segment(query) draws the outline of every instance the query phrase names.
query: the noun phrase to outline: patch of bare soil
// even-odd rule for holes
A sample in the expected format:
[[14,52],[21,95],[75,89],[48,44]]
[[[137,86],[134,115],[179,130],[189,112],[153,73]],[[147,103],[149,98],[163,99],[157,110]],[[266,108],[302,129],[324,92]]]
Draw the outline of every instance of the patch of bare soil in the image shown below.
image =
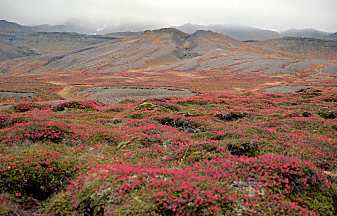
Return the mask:
[[275,86],[268,88],[267,88],[263,90],[267,93],[293,93],[302,89],[307,89],[311,87],[309,86],[300,86],[302,85],[294,86],[281,85],[279,86]]
[[185,96],[192,96],[196,94],[191,91],[183,89],[158,88],[134,88],[130,87],[122,88],[114,88],[96,87],[94,88],[90,88],[80,91],[78,95],[85,99],[94,100],[105,103],[110,103],[117,102],[125,100],[142,100],[154,98],[176,97]]
[[13,98],[18,101],[22,99],[31,100],[33,97],[35,93],[31,92],[20,92],[4,91],[0,91],[0,98],[6,98],[4,99]]

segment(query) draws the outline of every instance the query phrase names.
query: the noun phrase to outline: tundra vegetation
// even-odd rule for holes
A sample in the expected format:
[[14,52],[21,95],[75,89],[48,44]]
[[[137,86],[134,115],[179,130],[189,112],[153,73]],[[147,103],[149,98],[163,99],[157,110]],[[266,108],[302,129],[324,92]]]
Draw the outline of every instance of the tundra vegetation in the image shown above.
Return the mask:
[[271,94],[257,92],[241,93],[226,91],[204,94],[188,97],[175,97],[137,101],[128,100],[113,104],[106,104],[89,101],[71,101],[55,104],[26,102],[1,111],[0,121],[0,215],[29,215],[37,212],[42,215],[337,215],[337,155],[336,89],[330,86],[319,89],[303,90],[291,93]]

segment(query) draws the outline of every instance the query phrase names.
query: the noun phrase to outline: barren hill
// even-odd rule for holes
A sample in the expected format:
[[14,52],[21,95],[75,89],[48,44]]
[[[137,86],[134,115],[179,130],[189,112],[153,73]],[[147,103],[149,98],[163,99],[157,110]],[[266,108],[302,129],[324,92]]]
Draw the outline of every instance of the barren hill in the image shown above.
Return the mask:
[[319,58],[324,58],[337,59],[337,42],[332,40],[328,40],[309,38],[286,37],[286,38],[275,39],[271,40],[256,42],[257,45],[259,45],[277,50],[293,53],[309,56],[313,56]]
[[110,73],[114,72],[142,70],[151,71],[214,71],[218,70],[239,73],[251,73],[260,72],[276,74],[281,74],[311,71],[313,67],[319,66],[323,72],[334,72],[337,67],[336,61],[336,44],[332,41],[324,41],[316,39],[301,39],[295,38],[275,39],[270,41],[249,43],[239,41],[215,32],[199,30],[192,34],[188,34],[173,28],[145,31],[144,33],[117,39],[66,33],[33,33],[31,37],[24,37],[21,43],[28,47],[32,47],[43,55],[24,59],[0,62],[0,70],[6,72],[35,72],[78,70],[92,72],[103,72]]

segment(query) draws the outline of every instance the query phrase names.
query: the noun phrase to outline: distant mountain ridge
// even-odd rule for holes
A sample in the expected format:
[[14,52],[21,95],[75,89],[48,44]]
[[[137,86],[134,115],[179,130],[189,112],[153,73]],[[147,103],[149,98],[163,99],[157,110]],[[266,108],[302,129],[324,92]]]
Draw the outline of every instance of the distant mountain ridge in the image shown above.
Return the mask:
[[313,29],[289,29],[291,30],[284,31],[279,34],[283,37],[289,37],[306,38],[310,38],[321,39],[326,38],[329,34],[329,33],[321,31],[320,31]]
[[280,32],[269,30],[257,28],[246,26],[222,25],[200,25],[188,23],[183,25],[174,27],[182,31],[190,34],[198,30],[208,30],[223,34],[229,36],[238,40],[243,41],[255,40],[260,41],[280,38],[285,37],[310,38],[328,40],[337,40],[337,33],[330,33],[313,29],[292,29]]
[[[283,37],[289,37],[312,38],[330,40],[337,40],[337,33],[330,33],[313,29],[292,29],[285,31],[279,32],[271,30],[257,28],[246,26],[224,25],[200,25],[188,23],[184,25],[172,27],[187,33],[191,34],[199,30],[208,30],[226,35],[241,41],[256,40],[260,41],[265,40],[275,39]],[[108,36],[127,37],[133,35],[138,35],[146,30],[158,29],[158,27],[151,25],[130,24],[126,25],[110,25],[98,28],[75,21],[68,22],[62,25],[48,25],[26,26],[4,20],[0,20],[0,33],[3,32],[71,32],[83,34],[92,34],[103,35],[108,34]]]
[[17,32],[32,31],[33,29],[31,27],[25,26],[12,22],[10,22],[6,20],[0,20],[0,32]]
[[257,28],[241,26],[221,25],[197,25],[189,23],[188,23],[181,26],[174,27],[184,32],[189,33],[193,33],[198,30],[208,30],[223,34],[234,38],[238,40],[244,41],[249,40],[265,40],[272,39],[280,37],[278,32],[274,31],[261,29]]
[[[77,70],[95,73],[110,73],[133,70],[158,72],[169,71],[179,71],[183,72],[194,71],[230,71],[236,73],[253,73],[261,71],[268,73],[294,73],[298,71],[305,71],[311,69],[313,65],[326,64],[324,71],[334,73],[337,64],[329,62],[329,59],[336,60],[336,49],[334,41],[325,41],[318,39],[288,38],[246,43],[213,31],[198,30],[191,35],[173,28],[163,28],[165,29],[149,30],[137,35],[120,39],[114,39],[109,37],[104,41],[98,41],[91,38],[81,38],[88,35],[81,35],[70,37],[68,33],[41,33],[47,35],[60,34],[62,40],[57,39],[56,42],[50,43],[49,36],[45,38],[47,46],[52,44],[51,48],[41,44],[41,40],[36,44],[31,42],[26,44],[32,44],[37,48],[43,48],[48,54],[42,54],[36,57],[30,57],[5,61],[0,65],[0,69],[4,72],[19,71],[23,73],[36,73],[52,71],[66,71]],[[55,53],[55,48],[60,46],[65,44],[68,51]],[[74,46],[77,40],[78,46]],[[33,58],[35,64],[31,64]]]

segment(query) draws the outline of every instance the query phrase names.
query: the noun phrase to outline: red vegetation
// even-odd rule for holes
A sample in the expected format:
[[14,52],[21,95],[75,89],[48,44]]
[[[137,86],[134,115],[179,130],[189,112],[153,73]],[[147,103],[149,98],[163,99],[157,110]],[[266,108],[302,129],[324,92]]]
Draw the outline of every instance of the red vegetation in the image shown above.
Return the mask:
[[[94,194],[102,194],[107,188],[114,189],[104,196],[114,196],[114,200],[124,203],[128,200],[131,192],[136,190],[141,194],[149,194],[149,198],[153,205],[154,211],[160,214],[171,214],[175,215],[198,214],[208,215],[234,213],[239,201],[249,214],[260,214],[264,212],[263,205],[267,196],[269,203],[275,204],[275,210],[285,213],[309,211],[288,201],[290,195],[302,192],[306,190],[326,190],[330,185],[326,177],[310,162],[278,155],[264,155],[256,158],[236,157],[225,157],[199,163],[192,166],[180,169],[155,168],[151,167],[140,167],[129,165],[98,165],[89,171],[87,175],[79,177],[69,185],[67,191],[74,197],[86,188],[85,183],[98,180],[104,182],[104,186],[97,186],[94,190]],[[114,215],[117,202],[101,206],[96,206],[86,203],[86,208],[90,206],[93,213],[96,207],[110,215]],[[79,203],[77,199],[73,199],[73,208],[83,207],[83,203]],[[144,202],[150,202],[140,197]]]
[[186,98],[171,98],[143,101],[126,101],[122,103],[106,106],[98,103],[76,102],[66,102],[55,106],[49,105],[42,109],[31,109],[26,112],[17,112],[10,110],[0,115],[1,169],[0,178],[1,194],[10,194],[11,199],[19,205],[19,200],[31,197],[42,201],[46,214],[57,215],[220,215],[265,215],[336,215],[336,188],[337,156],[336,145],[337,127],[335,119],[330,118],[335,110],[335,101],[325,99],[337,97],[334,88],[321,89],[320,95],[309,92],[301,92],[289,94],[265,94],[261,93],[239,94],[221,92]]
[[85,110],[87,109],[92,110],[100,110],[104,105],[104,104],[93,101],[84,101],[80,102],[74,101],[67,101],[69,102],[64,102],[57,105],[53,107],[53,111],[63,111],[66,109],[76,109]]

